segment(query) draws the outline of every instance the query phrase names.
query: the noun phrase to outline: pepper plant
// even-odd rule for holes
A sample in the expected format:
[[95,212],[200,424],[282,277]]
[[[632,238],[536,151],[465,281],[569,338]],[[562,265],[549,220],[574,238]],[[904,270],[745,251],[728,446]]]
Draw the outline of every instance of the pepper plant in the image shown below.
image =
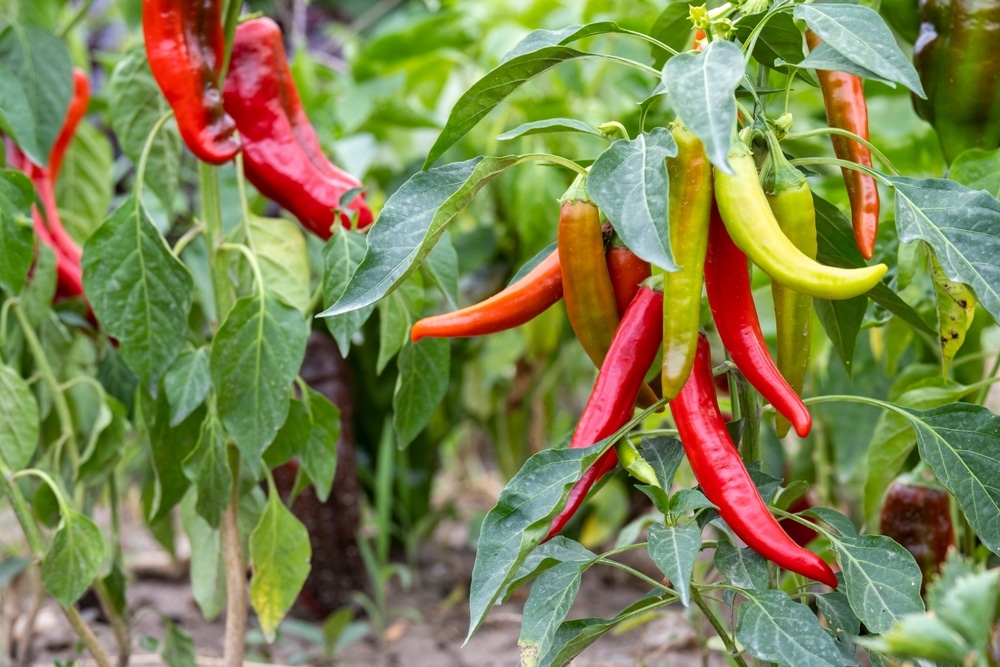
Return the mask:
[[[576,274],[574,264],[589,256],[577,240],[600,231],[598,222],[558,236],[562,289],[570,322],[582,346],[600,369],[593,393],[568,447],[554,446],[530,458],[510,482],[483,523],[470,592],[470,637],[494,606],[531,580],[519,644],[524,665],[564,665],[607,631],[671,604],[695,605],[709,619],[735,665],[754,659],[779,664],[855,664],[855,652],[868,649],[871,662],[884,664],[887,655],[985,662],[996,598],[968,591],[976,566],[955,564],[955,589],[930,600],[935,615],[924,615],[921,569],[904,546],[833,509],[816,506],[798,516],[785,511],[797,484],[755,470],[775,410],[804,438],[814,425],[810,413],[834,402],[862,404],[884,411],[879,433],[895,424],[894,438],[877,434],[867,454],[866,512],[877,506],[889,482],[913,454],[949,492],[966,520],[968,539],[997,553],[994,432],[999,418],[983,405],[958,399],[983,395],[993,376],[963,385],[947,375],[977,308],[997,317],[999,203],[992,193],[950,179],[906,177],[869,140],[861,79],[906,87],[919,100],[927,96],[919,76],[877,12],[861,5],[778,2],[704,7],[674,3],[645,32],[607,20],[529,33],[458,100],[420,171],[391,195],[367,238],[367,250],[343,293],[322,315],[339,318],[392,296],[432,253],[448,226],[487,184],[509,169],[560,168],[577,178],[564,199],[598,208],[616,237],[659,276],[638,291],[663,290],[662,319],[673,320],[671,276],[689,266],[674,251],[691,252],[674,226],[696,224],[709,231],[705,275],[715,331],[732,360],[720,367],[738,389],[731,435],[723,427],[711,380],[707,338],[683,352],[679,379],[673,356],[663,358],[665,399],[645,406],[638,393],[653,361],[643,351],[665,331],[637,313],[650,307],[638,295],[619,326],[613,300],[594,301],[610,291],[605,263],[588,259],[587,270]],[[580,133],[607,139],[604,149],[583,153],[503,154],[447,163],[454,146],[518,89],[551,70],[587,60],[642,73],[649,85],[635,100],[640,112],[630,128],[613,118],[540,118],[504,131],[501,140],[544,133]],[[876,332],[902,323],[930,341],[939,377],[920,377],[935,395],[888,401],[861,395],[811,395],[801,376],[809,357],[812,308],[827,334],[828,347],[851,376],[862,325]],[[619,457],[657,510],[622,533],[612,550],[596,553],[565,537],[553,537]],[[631,570],[650,591],[612,619],[566,619],[582,577],[594,564]],[[684,163],[671,172],[681,150],[669,123],[693,134],[712,167],[713,177],[690,189],[703,200],[699,212],[672,192],[684,186]],[[779,355],[776,367],[765,347],[746,269],[748,257],[774,283]],[[489,333],[484,305],[416,324],[415,354],[433,338]],[[796,133],[788,109],[816,83],[822,85],[831,127]],[[841,167],[852,218],[808,189],[809,177],[830,166]],[[804,550],[765,512],[764,498],[784,521],[810,522],[818,553]],[[644,548],[666,578],[650,579],[616,560],[616,553]],[[984,613],[973,630],[941,611],[944,605],[973,600]],[[796,152],[797,141],[829,133],[836,155]],[[672,490],[685,451],[700,487]],[[920,306],[914,273],[934,292],[936,322]],[[502,319],[510,327],[536,315],[547,281],[519,315]],[[991,154],[961,155],[956,164],[989,171]],[[893,216],[878,235],[880,193],[893,197]],[[608,37],[648,49],[645,58],[612,46]],[[519,282],[497,298],[503,303],[528,289]],[[903,641],[917,627],[938,633],[915,641]],[[671,332],[664,352],[683,348]],[[798,368],[794,388],[784,379],[791,366]],[[692,299],[685,295],[675,303],[682,313]],[[670,419],[654,412],[667,403]],[[913,263],[915,248],[928,264]],[[657,384],[659,364],[647,378]],[[757,393],[770,403],[762,412]]]

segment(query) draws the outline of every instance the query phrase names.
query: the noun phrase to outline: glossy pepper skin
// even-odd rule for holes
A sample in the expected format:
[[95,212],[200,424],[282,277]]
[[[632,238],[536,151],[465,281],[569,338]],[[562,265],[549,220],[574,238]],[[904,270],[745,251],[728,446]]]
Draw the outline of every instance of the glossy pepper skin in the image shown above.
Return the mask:
[[914,46],[913,60],[928,99],[912,97],[917,113],[935,127],[944,157],[950,164],[959,153],[970,148],[994,149],[1000,145],[1000,4],[991,0],[921,0],[919,4],[920,30]]
[[[843,72],[827,70],[816,70],[824,99],[828,123],[833,127],[849,131],[867,140],[869,136],[867,105],[860,77]],[[852,211],[852,223],[856,245],[865,259],[871,259],[877,235],[880,207],[880,201],[876,180],[868,174],[853,169],[841,168]],[[854,162],[872,168],[871,150],[866,146],[842,135],[830,135],[836,157]],[[814,32],[806,31],[806,40],[810,49],[814,49],[823,42]]]
[[663,340],[661,381],[664,397],[669,400],[676,396],[684,384],[694,362],[699,331],[704,264],[708,240],[709,217],[712,207],[712,168],[701,141],[682,125],[676,123],[670,131],[679,149],[676,157],[667,159],[667,169],[669,180],[669,227],[671,250],[680,270],[672,272],[658,271],[663,279],[666,308],[663,314]]
[[143,0],[142,21],[146,51],[152,73],[175,115],[179,131],[186,145],[200,160],[213,164],[223,164],[232,159],[240,149],[240,140],[235,136],[236,124],[225,112],[219,84],[225,52],[225,42],[222,19],[222,0]]
[[[586,194],[585,181],[581,176],[571,187],[564,199],[560,213],[557,244],[560,263],[562,268],[563,296],[569,321],[579,341],[595,365],[600,368],[609,349],[619,323],[618,308],[605,257],[604,240],[599,210]],[[640,405],[648,406],[659,400],[647,385],[640,391]]]
[[759,181],[753,156],[748,146],[737,140],[730,151],[728,158],[734,174],[726,174],[720,170],[715,170],[715,198],[722,218],[734,242],[757,265],[772,278],[801,293],[825,299],[846,299],[863,294],[876,285],[887,270],[886,264],[882,264],[852,269],[825,266],[803,254],[783,233],[769,206]]
[[[811,192],[803,174],[791,165],[784,156],[774,134],[767,133],[769,152],[761,173],[761,180],[769,205],[782,231],[803,254],[815,260],[817,252],[817,240],[815,210]],[[813,309],[812,297],[795,291],[776,281],[771,281],[771,288],[775,313],[777,341],[776,365],[781,374],[795,393],[801,397],[810,358]],[[777,436],[783,439],[789,430],[790,422],[779,414],[776,423]]]
[[[611,435],[627,423],[630,418],[646,372],[654,360],[659,349],[662,332],[663,294],[643,284],[629,305],[601,367],[593,390],[572,437],[570,448],[588,447]],[[564,508],[552,522],[546,541],[559,532],[578,510],[593,484],[614,467],[618,461],[615,449],[609,449],[584,473],[571,490]]]
[[798,435],[805,437],[811,429],[811,416],[799,397],[781,374],[770,356],[761,331],[752,295],[749,269],[746,256],[733,242],[717,213],[713,209],[705,268],[705,282],[708,300],[720,338],[735,364],[754,388],[793,424]]
[[410,333],[411,341],[416,342],[425,337],[462,337],[483,335],[505,330],[524,324],[539,315],[563,297],[562,274],[557,250],[553,252],[522,278],[495,295],[474,305],[452,312],[421,319],[414,324]]
[[955,543],[949,493],[941,487],[904,475],[893,481],[887,493],[881,510],[879,532],[891,538],[907,549],[913,555],[923,574],[922,591],[933,574],[937,573],[949,550]]
[[690,376],[679,394],[669,405],[691,467],[707,498],[719,508],[719,513],[737,536],[758,553],[783,568],[836,588],[838,583],[832,570],[820,557],[796,544],[780,527],[757,490],[725,426],[716,398],[712,372],[710,347],[706,338],[701,336],[698,343],[696,359]]
[[[330,238],[341,197],[350,190],[363,186],[358,179],[332,164],[322,152],[316,133],[305,114],[287,62],[280,29],[275,22],[267,18],[258,18],[240,24],[236,30],[231,61],[224,88],[225,109],[234,119],[243,141],[244,171],[251,183],[263,194],[296,216],[304,226],[324,240]],[[339,221],[344,227],[351,228],[351,212],[356,215],[359,230],[373,223],[373,216],[362,195],[358,195],[340,212]]]
[[649,263],[639,258],[615,236],[606,252],[605,258],[614,293],[619,315],[623,317],[630,303],[638,292],[641,283],[651,276],[651,269]]

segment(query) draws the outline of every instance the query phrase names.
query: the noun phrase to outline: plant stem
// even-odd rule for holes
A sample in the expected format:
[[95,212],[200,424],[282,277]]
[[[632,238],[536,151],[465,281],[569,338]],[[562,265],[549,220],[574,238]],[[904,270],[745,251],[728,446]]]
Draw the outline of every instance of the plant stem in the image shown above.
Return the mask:
[[[38,370],[51,391],[53,403],[59,420],[61,438],[69,444],[69,453],[75,470],[78,464],[78,448],[70,410],[62,389],[48,361],[44,350],[19,301],[12,299],[12,306]],[[56,456],[55,461],[57,468],[61,457]]]
[[84,645],[91,654],[99,667],[112,667],[110,660],[100,645],[96,637],[84,621],[75,607],[71,606],[61,606],[70,624],[74,629]]
[[110,593],[102,579],[98,578],[93,581],[93,589],[97,597],[102,610],[109,619],[112,630],[118,649],[118,667],[127,667],[130,658],[131,646],[130,632],[127,620],[119,613],[112,601]]
[[[241,667],[244,661],[247,614],[247,599],[246,566],[239,533],[238,517],[240,468],[240,458],[237,452],[233,467],[233,482],[230,492],[230,501],[221,519],[221,541],[227,588],[226,626],[224,644],[224,667]],[[223,321],[234,304],[234,292],[229,276],[226,253],[221,250],[224,243],[219,189],[218,172],[214,167],[203,162],[199,166],[200,190],[202,201],[202,218],[208,248],[210,269],[215,303],[215,319],[217,324]]]
[[697,586],[692,586],[691,593],[691,598],[707,618],[726,647],[730,657],[734,663],[740,667],[747,667],[747,665],[737,648],[732,638],[702,596]]

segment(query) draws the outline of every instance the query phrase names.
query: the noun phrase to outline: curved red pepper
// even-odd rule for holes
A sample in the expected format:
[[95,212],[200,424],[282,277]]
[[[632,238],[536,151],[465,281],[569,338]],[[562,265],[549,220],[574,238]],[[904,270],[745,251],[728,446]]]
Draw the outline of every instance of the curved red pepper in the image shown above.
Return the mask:
[[720,337],[735,364],[754,388],[784,416],[790,421],[799,436],[805,437],[811,429],[811,416],[799,397],[782,376],[771,357],[764,341],[752,296],[747,256],[738,248],[729,235],[716,207],[713,208],[710,226],[708,250],[705,263],[705,282],[709,305]]
[[710,346],[703,334],[699,339],[694,367],[680,393],[669,405],[691,467],[707,498],[719,508],[719,513],[737,536],[758,553],[783,568],[821,582],[833,588],[837,588],[838,582],[831,568],[817,555],[799,546],[785,533],[772,515],[753,482],[726,428],[717,402],[712,371]]
[[[599,372],[595,385],[572,438],[569,448],[588,447],[611,435],[625,424],[633,414],[635,402],[644,383],[644,377],[659,351],[662,335],[663,293],[642,285],[624,314]],[[571,490],[564,508],[552,522],[546,541],[560,531],[579,508],[593,484],[617,464],[617,456],[614,449],[610,449],[589,468]]]
[[[843,72],[828,70],[816,70],[823,94],[828,122],[833,127],[850,131],[865,139],[869,140],[868,112],[861,79],[857,76]],[[851,206],[853,231],[857,247],[865,259],[872,259],[879,220],[880,202],[876,181],[872,176],[853,169],[841,168]],[[838,158],[855,162],[863,166],[872,167],[871,150],[866,146],[842,135],[831,135],[831,143]],[[806,30],[806,38],[809,49],[814,49],[823,42],[814,32]]]
[[[240,24],[236,30],[231,61],[224,88],[225,109],[234,118],[243,142],[245,175],[258,190],[296,216],[305,227],[323,239],[330,238],[335,220],[334,211],[339,208],[341,197],[350,190],[363,187],[358,179],[332,164],[322,152],[315,131],[305,114],[287,62],[280,29],[275,22],[267,18],[259,18]],[[362,195],[357,195],[346,208],[356,213],[358,229],[373,223],[373,216]],[[340,211],[340,224],[350,229],[351,221],[348,211]]]
[[240,141],[234,134],[237,126],[224,109],[219,84],[224,57],[225,43],[222,21],[222,0],[143,0],[142,21],[146,51],[152,73],[175,115],[181,136],[188,147],[199,159],[212,164],[222,164],[231,160],[240,149]]
[[421,319],[414,324],[409,334],[414,343],[425,337],[457,337],[478,336],[505,330],[521,325],[539,315],[562,298],[563,289],[561,268],[557,250],[553,252],[526,275],[497,294],[477,304],[452,312]]
[[58,178],[64,156],[74,136],[79,123],[86,113],[90,99],[90,84],[89,79],[85,71],[79,68],[74,68],[73,72],[74,92],[62,127],[52,147],[47,168],[54,183]]
[[637,256],[629,249],[616,237],[606,252],[605,258],[619,313],[622,318],[630,303],[638,292],[641,283],[651,276],[650,264]]

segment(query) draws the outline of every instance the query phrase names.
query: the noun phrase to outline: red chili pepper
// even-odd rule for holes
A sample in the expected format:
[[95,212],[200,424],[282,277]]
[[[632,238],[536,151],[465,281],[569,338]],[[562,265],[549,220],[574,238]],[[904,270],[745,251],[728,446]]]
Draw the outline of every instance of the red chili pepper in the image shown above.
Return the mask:
[[750,383],[792,424],[799,436],[805,437],[811,429],[811,416],[799,397],[780,373],[770,355],[763,337],[752,296],[747,257],[733,242],[719,214],[717,207],[713,206],[709,235],[708,250],[705,263],[705,284],[709,303],[718,332],[733,361]]
[[425,337],[462,337],[483,335],[505,330],[521,325],[539,315],[562,298],[563,289],[561,268],[557,251],[553,251],[549,256],[522,278],[495,295],[479,303],[457,311],[421,319],[414,324],[410,332],[411,341],[416,342]]
[[[827,117],[830,126],[852,132],[865,139],[869,140],[868,112],[861,79],[857,76],[843,72],[828,70],[816,70],[824,97]],[[856,245],[865,259],[871,259],[876,239],[879,218],[880,202],[876,181],[871,175],[852,169],[841,168],[852,209],[852,221]],[[831,135],[831,143],[838,158],[855,162],[863,166],[872,167],[871,151],[868,147],[850,138],[838,135]],[[814,32],[806,30],[806,39],[810,50],[814,49],[823,42]]]
[[[599,372],[595,385],[572,438],[569,448],[588,447],[613,434],[630,419],[646,373],[652,364],[659,350],[662,334],[663,293],[642,285],[623,317]],[[593,484],[617,464],[617,456],[614,449],[610,449],[597,460],[574,485],[567,499],[565,507],[553,521],[546,540],[557,534],[577,511]]]
[[638,292],[641,283],[651,276],[650,264],[641,259],[623,244],[619,238],[615,236],[605,255],[606,262],[618,309],[619,316],[623,317],[630,303]]
[[86,113],[90,99],[90,84],[89,79],[85,71],[79,68],[74,68],[73,72],[74,92],[62,127],[51,149],[48,167],[53,183],[57,180],[61,169],[63,158],[74,136],[79,123]]
[[234,134],[237,126],[224,109],[219,84],[224,58],[225,44],[222,21],[222,0],[143,0],[142,20],[146,51],[152,73],[175,115],[181,136],[190,150],[201,160],[213,164],[221,164],[230,161],[240,149],[240,141]]
[[[236,30],[230,66],[224,89],[225,110],[234,118],[243,142],[245,175],[260,192],[292,213],[311,231],[323,239],[330,238],[335,220],[334,211],[339,208],[341,197],[350,190],[363,187],[359,180],[331,163],[322,152],[315,131],[304,112],[286,57],[280,29],[275,22],[267,18],[259,18],[240,24]],[[362,195],[357,195],[346,208],[357,214],[357,228],[363,228],[373,223],[373,216]],[[352,227],[348,211],[340,211],[340,222],[346,228]]]
[[719,508],[719,513],[737,536],[761,555],[784,568],[836,588],[838,583],[833,571],[819,556],[797,545],[780,527],[757,490],[724,424],[716,398],[708,340],[703,335],[699,337],[695,363],[689,378],[678,395],[669,405],[691,467],[707,498]]

